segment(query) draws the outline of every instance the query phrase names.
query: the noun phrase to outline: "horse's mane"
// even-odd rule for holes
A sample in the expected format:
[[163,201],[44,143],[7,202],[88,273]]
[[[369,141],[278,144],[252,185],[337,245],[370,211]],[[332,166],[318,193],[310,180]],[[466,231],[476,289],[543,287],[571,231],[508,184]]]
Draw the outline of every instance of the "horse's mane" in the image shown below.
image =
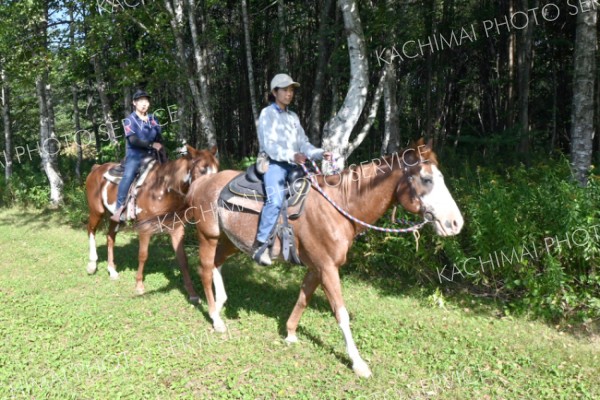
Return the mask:
[[329,192],[338,198],[347,209],[349,201],[352,197],[364,194],[365,191],[372,190],[380,179],[397,169],[407,169],[411,174],[414,173],[416,168],[420,168],[421,160],[438,166],[437,156],[428,146],[423,152],[418,153],[419,147],[415,145],[403,150],[374,159],[369,162],[363,162],[358,165],[352,164],[343,170],[339,175],[327,176],[319,176],[319,185],[324,188],[330,187],[339,189]]

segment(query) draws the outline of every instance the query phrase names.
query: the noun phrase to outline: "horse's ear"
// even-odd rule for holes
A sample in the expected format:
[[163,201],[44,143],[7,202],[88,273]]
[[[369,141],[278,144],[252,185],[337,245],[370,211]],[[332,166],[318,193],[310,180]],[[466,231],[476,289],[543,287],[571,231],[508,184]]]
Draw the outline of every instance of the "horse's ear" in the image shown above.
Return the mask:
[[[425,140],[423,136],[421,136],[418,140],[415,145],[415,148],[424,147],[422,146],[426,146],[430,143],[429,141],[427,145],[425,144]],[[430,140],[431,142],[431,139]]]
[[429,150],[433,149],[433,138],[431,138],[429,139],[428,140],[426,144],[426,146]]
[[218,148],[217,145],[213,145],[210,149],[210,152],[215,156],[217,156],[218,152]]
[[424,137],[420,137],[416,144],[413,141],[413,148],[418,149],[424,149],[424,151],[431,151],[433,148],[433,138],[429,138],[426,143]]
[[190,158],[194,158],[197,156],[198,152],[196,149],[188,144],[186,144],[187,154]]

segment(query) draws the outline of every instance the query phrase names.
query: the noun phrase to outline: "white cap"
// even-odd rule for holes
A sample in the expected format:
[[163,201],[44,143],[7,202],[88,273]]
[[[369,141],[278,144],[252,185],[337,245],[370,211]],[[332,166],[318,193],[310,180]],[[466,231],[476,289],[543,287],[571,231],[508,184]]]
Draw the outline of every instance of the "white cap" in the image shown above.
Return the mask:
[[277,88],[285,88],[291,86],[298,87],[301,85],[297,82],[293,81],[293,80],[289,75],[285,74],[277,74],[272,80],[270,86],[272,91]]

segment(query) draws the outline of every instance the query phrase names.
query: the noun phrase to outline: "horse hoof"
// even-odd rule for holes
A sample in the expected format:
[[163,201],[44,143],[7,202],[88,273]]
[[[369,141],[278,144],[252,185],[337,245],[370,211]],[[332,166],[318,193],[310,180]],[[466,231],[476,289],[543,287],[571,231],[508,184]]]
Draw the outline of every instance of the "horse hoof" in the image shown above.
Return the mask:
[[200,299],[199,296],[195,295],[197,296],[189,296],[188,300],[191,304],[196,305],[198,305],[200,303]]
[[142,295],[145,293],[145,289],[143,288],[136,287],[135,291],[137,295],[141,296]]
[[363,363],[355,363],[353,366],[353,370],[358,377],[363,378],[367,378],[371,377],[372,373],[370,369],[366,363],[362,362]]
[[288,335],[285,340],[288,344],[298,343],[298,339],[296,335]]
[[95,274],[97,271],[97,266],[96,262],[89,262],[87,266],[86,270],[89,275]]
[[225,333],[227,332],[227,328],[224,322],[222,321],[217,322],[213,323],[213,327],[216,333]]
[[108,269],[109,275],[111,280],[117,280],[119,279],[119,275],[117,271],[115,269],[109,268]]

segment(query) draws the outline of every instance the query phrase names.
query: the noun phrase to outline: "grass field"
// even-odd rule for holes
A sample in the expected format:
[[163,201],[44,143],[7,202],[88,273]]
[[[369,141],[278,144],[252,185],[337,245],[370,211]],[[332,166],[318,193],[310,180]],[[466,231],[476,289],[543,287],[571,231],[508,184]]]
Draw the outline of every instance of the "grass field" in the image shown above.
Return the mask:
[[[122,278],[111,282],[106,272],[106,246],[103,231],[99,238],[99,272],[91,277],[86,274],[87,240],[84,227],[71,227],[58,213],[9,209],[0,212],[0,398],[73,399],[259,398],[466,399],[569,399],[600,397],[600,341],[595,337],[562,332],[541,322],[506,317],[492,304],[467,296],[446,298],[444,307],[430,295],[432,290],[406,287],[402,282],[379,279],[367,281],[351,273],[343,274],[344,292],[358,349],[373,371],[372,379],[359,379],[352,373],[341,334],[322,291],[318,291],[300,323],[299,344],[285,344],[285,323],[297,296],[304,269],[282,265],[270,268],[257,267],[240,255],[230,260],[222,269],[229,298],[223,313],[230,332],[222,335],[212,332],[204,301],[197,307],[188,304],[167,238],[154,238],[146,271],[146,295],[134,295],[137,242],[132,231],[119,233],[115,258]],[[196,250],[190,245],[188,254],[194,267],[197,263]],[[202,293],[198,277],[194,275],[196,289]]]

